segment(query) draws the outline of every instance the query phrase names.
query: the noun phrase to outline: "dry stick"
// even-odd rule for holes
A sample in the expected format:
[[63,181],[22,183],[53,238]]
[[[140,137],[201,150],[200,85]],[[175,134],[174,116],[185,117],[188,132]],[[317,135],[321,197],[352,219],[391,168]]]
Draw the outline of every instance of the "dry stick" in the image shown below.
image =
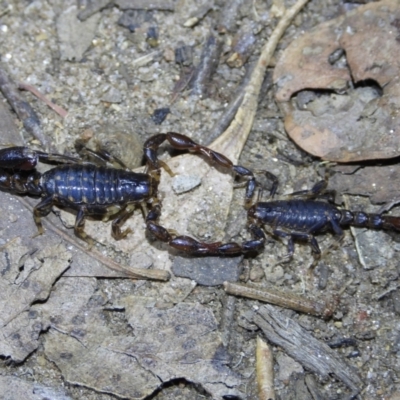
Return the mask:
[[37,115],[27,101],[22,98],[15,84],[4,70],[0,68],[0,90],[18,116],[27,132],[34,136],[41,143],[44,148],[48,148],[48,141],[44,134],[40,125],[40,121]]
[[249,83],[246,88],[242,103],[228,129],[217,139],[210,145],[211,148],[222,153],[236,163],[247,139],[252,127],[257,108],[259,94],[266,70],[270,62],[272,56],[281,37],[294,18],[309,0],[298,0],[295,5],[288,9],[280,20],[264,47],[252,73]]
[[[112,270],[125,274],[128,277],[135,279],[144,279],[166,281],[170,280],[170,275],[168,271],[155,269],[150,270],[141,268],[123,267],[111,259],[105,257],[99,252],[93,249],[89,251],[70,236],[63,231],[59,229],[54,225],[44,220],[42,221],[48,230],[52,231],[71,244],[75,247]],[[19,198],[19,200],[29,211],[33,213],[33,207],[27,199],[23,198]]]
[[58,114],[63,118],[67,117],[68,111],[57,105],[52,102],[37,89],[33,86],[25,83],[19,83],[17,87],[21,90],[25,90],[30,92],[45,103],[46,104]]
[[256,372],[258,387],[258,392],[259,400],[275,400],[274,383],[273,355],[270,346],[265,342],[257,335],[256,350]]
[[325,319],[330,317],[335,310],[338,303],[337,299],[326,299],[316,300],[294,294],[290,292],[267,287],[258,287],[254,285],[224,282],[223,286],[226,293],[262,301],[277,305],[281,307],[287,308],[301,312],[321,317]]

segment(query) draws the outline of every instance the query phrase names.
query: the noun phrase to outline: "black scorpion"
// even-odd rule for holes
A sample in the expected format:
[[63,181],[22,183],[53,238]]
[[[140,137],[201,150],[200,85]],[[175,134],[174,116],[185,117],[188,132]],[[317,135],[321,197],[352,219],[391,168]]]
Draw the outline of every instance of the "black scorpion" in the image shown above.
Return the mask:
[[[253,173],[249,170],[233,163],[221,154],[198,144],[186,136],[176,133],[157,134],[144,143],[144,153],[147,164],[147,173],[137,173],[119,168],[104,167],[88,163],[82,163],[79,159],[58,154],[35,151],[25,147],[11,147],[0,150],[0,189],[11,193],[41,196],[41,200],[34,208],[34,218],[39,234],[43,233],[41,218],[49,214],[54,205],[77,211],[74,229],[76,235],[92,245],[93,241],[84,231],[85,217],[91,215],[100,216],[106,219],[113,217],[112,226],[112,234],[115,239],[122,239],[130,233],[130,229],[122,230],[121,227],[130,216],[137,205],[148,211],[146,218],[147,228],[156,238],[183,252],[200,255],[220,254],[224,255],[235,254],[242,251],[242,247],[235,243],[202,243],[188,236],[180,236],[159,225],[159,219],[161,215],[161,205],[157,196],[161,167],[172,173],[165,164],[158,160],[157,152],[161,144],[166,140],[173,148],[201,154],[209,161],[232,172],[236,175],[247,180],[246,201],[249,202],[256,186],[256,182]],[[34,167],[40,162],[61,164],[41,174]],[[97,157],[120,164],[118,160],[105,152],[93,154]]]
[[[400,230],[400,217],[352,211],[338,208],[334,203],[335,191],[326,189],[327,181],[320,181],[310,190],[292,193],[290,200],[282,200],[262,202],[257,202],[248,209],[248,227],[255,239],[252,243],[252,248],[243,245],[243,251],[259,250],[264,246],[266,238],[263,228],[267,226],[271,227],[273,235],[288,239],[288,253],[286,258],[291,258],[294,253],[294,241],[301,241],[308,242],[316,259],[321,256],[321,251],[317,241],[315,235],[329,231],[333,232],[341,240],[344,234],[343,229],[350,226],[363,227],[370,229],[389,230]],[[272,198],[276,190],[276,184],[271,191]]]

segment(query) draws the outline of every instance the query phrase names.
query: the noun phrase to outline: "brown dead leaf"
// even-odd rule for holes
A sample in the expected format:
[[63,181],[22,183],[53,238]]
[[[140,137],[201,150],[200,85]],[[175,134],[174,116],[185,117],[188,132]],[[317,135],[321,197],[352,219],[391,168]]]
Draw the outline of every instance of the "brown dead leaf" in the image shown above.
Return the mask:
[[[285,116],[285,127],[292,139],[301,147],[310,153],[326,160],[344,162],[393,157],[400,155],[400,121],[398,117],[400,106],[399,60],[400,56],[399,38],[400,14],[399,2],[395,0],[385,0],[364,5],[341,17],[320,25],[297,39],[285,50],[275,69],[274,80],[278,88],[276,97],[281,106]],[[344,55],[340,58],[340,51],[344,51]],[[310,89],[318,91],[310,93]]]

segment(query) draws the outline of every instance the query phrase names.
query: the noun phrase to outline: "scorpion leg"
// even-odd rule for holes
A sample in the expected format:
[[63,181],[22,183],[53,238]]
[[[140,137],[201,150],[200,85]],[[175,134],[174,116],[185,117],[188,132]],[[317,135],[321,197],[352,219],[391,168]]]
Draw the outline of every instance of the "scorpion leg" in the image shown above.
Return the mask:
[[73,157],[56,153],[48,153],[40,151],[35,150],[35,152],[37,156],[39,161],[46,163],[70,164],[72,164],[81,163],[81,159]]
[[[34,220],[36,225],[38,229],[38,235],[44,234],[43,224],[42,226],[41,218],[47,216],[51,211],[53,205],[69,206],[76,209],[76,205],[74,203],[70,203],[64,199],[60,199],[58,195],[54,195],[43,198],[41,202],[34,207]],[[88,213],[86,207],[82,206],[78,208],[78,210],[74,226],[75,235],[79,237],[88,243],[91,248],[95,241],[88,235],[84,231],[85,217]]]
[[55,196],[49,196],[44,198],[43,198],[41,202],[37,204],[34,208],[34,220],[36,225],[38,229],[38,231],[37,235],[40,235],[44,233],[44,229],[41,220],[41,218],[47,216],[51,211],[52,207],[55,203],[56,201]]
[[335,190],[327,190],[327,182],[326,180],[322,180],[318,182],[311,188],[312,189],[294,192],[290,194],[290,197],[303,196],[309,199],[324,198],[326,198],[329,202],[334,203],[336,192]]
[[251,224],[248,228],[254,239],[252,240],[247,241],[242,244],[243,251],[244,253],[252,251],[257,251],[262,250],[260,249],[264,247],[265,241],[266,239],[265,234],[262,229],[258,226],[253,224]]
[[87,211],[86,207],[82,206],[78,209],[78,212],[76,218],[74,227],[74,231],[75,235],[79,237],[88,243],[90,249],[94,244],[94,240],[90,236],[86,234],[84,230],[85,220],[85,216],[87,215]]
[[126,165],[118,158],[110,153],[105,149],[99,147],[96,151],[92,150],[85,145],[83,141],[77,140],[75,143],[75,148],[77,152],[82,158],[91,159],[96,164],[100,165],[104,165],[107,163],[111,164],[114,168],[121,169],[128,169]]
[[132,214],[134,210],[134,205],[130,206],[129,205],[124,209],[119,213],[119,214],[112,222],[112,234],[115,239],[118,240],[125,238],[128,234],[132,232],[133,231],[129,228],[124,230],[121,229],[122,226],[126,221]]
[[287,259],[291,259],[294,253],[294,241],[305,241],[309,243],[313,252],[314,256],[320,256],[321,252],[317,241],[314,236],[310,233],[302,232],[286,232],[279,229],[274,229],[273,234],[279,237],[288,238],[288,254],[283,258]]

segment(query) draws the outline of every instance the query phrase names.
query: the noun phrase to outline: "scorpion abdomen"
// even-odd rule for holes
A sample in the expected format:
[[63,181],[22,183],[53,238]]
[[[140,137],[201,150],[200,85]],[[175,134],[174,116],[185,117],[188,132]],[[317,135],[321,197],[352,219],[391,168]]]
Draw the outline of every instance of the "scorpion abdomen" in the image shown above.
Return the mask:
[[321,201],[314,201],[298,199],[286,200],[256,203],[249,211],[250,217],[262,223],[276,227],[284,228],[288,230],[315,233],[321,232],[330,228],[329,221],[339,222],[340,216],[340,212],[334,205]]
[[131,203],[141,202],[149,198],[151,194],[151,183],[148,175],[136,173],[129,171],[103,167],[88,164],[86,165],[65,165],[54,168],[44,173],[41,178],[40,183],[43,195],[48,196],[55,195],[61,199],[67,201],[72,205],[78,206],[82,205],[95,206],[121,205]]

